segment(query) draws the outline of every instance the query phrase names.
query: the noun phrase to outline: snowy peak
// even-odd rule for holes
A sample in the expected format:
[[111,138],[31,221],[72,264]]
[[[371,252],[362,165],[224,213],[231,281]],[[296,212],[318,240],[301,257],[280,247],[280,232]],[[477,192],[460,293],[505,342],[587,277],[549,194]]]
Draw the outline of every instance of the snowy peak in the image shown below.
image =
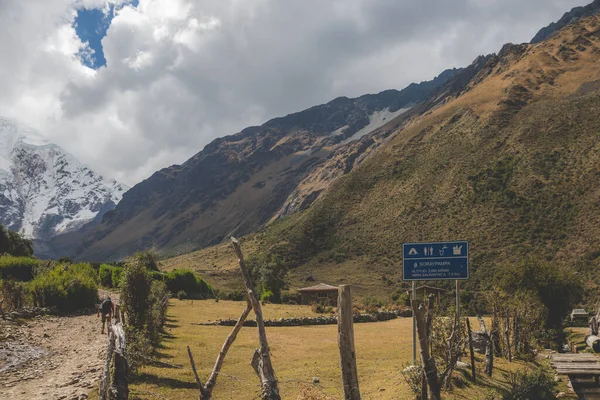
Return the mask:
[[58,146],[49,142],[35,131],[9,120],[0,118],[0,223],[33,238],[46,239],[61,233],[78,228],[98,215],[114,208],[127,188],[113,180],[109,180],[96,173]]

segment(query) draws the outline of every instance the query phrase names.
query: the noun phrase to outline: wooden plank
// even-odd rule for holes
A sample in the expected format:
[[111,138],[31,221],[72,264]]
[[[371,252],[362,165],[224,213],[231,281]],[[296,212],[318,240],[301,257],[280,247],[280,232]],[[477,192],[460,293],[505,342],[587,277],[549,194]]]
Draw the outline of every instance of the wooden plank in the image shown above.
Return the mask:
[[581,376],[600,376],[600,371],[592,372],[588,370],[570,370],[562,371],[558,370],[556,374],[563,375],[567,375],[572,376],[570,375],[576,376],[574,375]]
[[552,363],[561,362],[600,362],[600,358],[592,354],[579,353],[577,354],[556,354],[552,356]]

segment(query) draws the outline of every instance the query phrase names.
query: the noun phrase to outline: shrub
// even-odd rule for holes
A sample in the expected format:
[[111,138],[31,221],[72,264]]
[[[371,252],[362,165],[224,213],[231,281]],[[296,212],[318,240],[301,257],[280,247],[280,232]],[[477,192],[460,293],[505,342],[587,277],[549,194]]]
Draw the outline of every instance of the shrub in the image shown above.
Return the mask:
[[212,287],[201,278],[196,276],[192,270],[174,270],[164,275],[164,280],[168,290],[172,293],[178,293],[179,291],[183,291],[187,294],[188,298],[208,298],[214,295]]
[[70,312],[81,309],[92,308],[98,303],[97,282],[97,276],[89,264],[81,263],[83,264],[63,265],[59,265],[47,272],[39,275],[31,282],[30,289],[35,303],[41,306],[50,307],[56,307],[63,312]]
[[235,301],[241,301],[245,300],[247,294],[246,290],[233,290],[228,292],[220,294],[220,298],[223,299]]
[[111,279],[112,287],[116,288],[120,287],[123,273],[123,268],[121,267],[112,267]]
[[179,300],[183,300],[187,298],[188,297],[187,293],[183,290],[181,290],[177,292],[177,297]]
[[144,330],[148,318],[149,308],[148,299],[150,295],[151,281],[146,269],[141,263],[135,262],[130,262],[123,270],[120,285],[120,300],[125,312],[128,317],[128,324],[138,330]]
[[266,302],[271,302],[274,295],[272,291],[268,290],[266,291],[264,291],[261,295],[261,302],[265,303]]
[[155,251],[151,250],[146,250],[141,252],[137,252],[133,257],[133,261],[139,262],[147,269],[151,271],[159,271],[158,266],[158,255]]
[[10,280],[0,281],[0,296],[3,300],[2,308],[4,312],[8,312],[19,309],[23,307],[27,296],[27,286],[23,283]]
[[299,302],[299,297],[297,292],[295,292],[285,291],[281,293],[281,302],[285,304],[298,304]]
[[560,328],[563,319],[582,298],[583,290],[582,282],[573,271],[555,264],[541,262],[532,258],[530,258],[518,264],[507,264],[496,269],[496,280],[504,291],[509,295],[513,295],[518,291],[527,292],[537,297],[547,309],[546,328]]
[[379,308],[383,306],[383,301],[373,296],[366,296],[363,300],[363,305],[366,312],[371,313],[377,312]]
[[28,257],[17,257],[8,255],[10,256],[0,256],[0,279],[12,279],[20,281],[31,281],[34,277],[34,272],[39,264],[39,260]]
[[154,349],[149,337],[142,331],[137,330],[133,327],[129,325],[125,325],[125,330],[127,341],[127,359],[130,372],[134,374],[138,372],[140,367],[150,359]]
[[161,272],[153,271],[149,271],[149,273],[150,277],[154,280],[160,281],[164,281],[165,277],[166,274],[165,274]]
[[391,296],[392,301],[398,305],[410,306],[410,299],[408,294],[406,290],[401,289],[397,289]]
[[131,371],[135,373],[143,363],[149,359],[154,349],[160,343],[160,333],[166,318],[166,312],[168,304],[168,292],[165,283],[151,279],[149,272],[143,263],[132,259],[125,266],[120,284],[120,298],[122,306],[127,316],[127,323],[125,329],[128,341],[128,359]]
[[530,399],[545,400],[555,399],[554,390],[556,383],[549,372],[542,368],[538,368],[531,372],[525,369],[514,372],[509,372],[506,376],[510,384],[509,392],[502,396],[503,400],[526,400]]
[[113,267],[109,265],[105,264],[101,264],[98,273],[100,285],[105,287],[109,287],[109,288],[113,287],[112,278],[113,271]]
[[32,240],[28,239],[16,232],[5,229],[0,223],[0,254],[7,254],[19,257],[31,257],[33,254],[33,244]]
[[150,312],[148,320],[148,327],[147,331],[151,342],[154,346],[158,346],[160,339],[160,333],[166,321],[166,314],[168,305],[169,293],[164,282],[152,280],[149,298],[150,308]]

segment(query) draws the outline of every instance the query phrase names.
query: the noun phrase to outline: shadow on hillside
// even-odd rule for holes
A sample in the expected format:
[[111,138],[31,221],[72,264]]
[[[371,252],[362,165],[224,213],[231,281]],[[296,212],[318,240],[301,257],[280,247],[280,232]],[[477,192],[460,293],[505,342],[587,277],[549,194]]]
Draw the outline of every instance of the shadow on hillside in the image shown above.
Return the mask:
[[151,383],[161,387],[167,387],[175,389],[193,389],[197,388],[196,382],[191,382],[183,381],[178,379],[170,378],[159,377],[155,374],[143,373],[132,378],[132,383]]

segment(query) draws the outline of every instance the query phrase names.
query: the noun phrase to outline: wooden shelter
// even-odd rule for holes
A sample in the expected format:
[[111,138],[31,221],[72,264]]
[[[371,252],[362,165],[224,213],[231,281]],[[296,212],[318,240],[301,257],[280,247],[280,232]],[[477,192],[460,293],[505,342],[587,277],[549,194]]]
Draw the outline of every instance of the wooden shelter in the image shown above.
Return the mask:
[[333,306],[337,306],[338,290],[338,286],[333,286],[323,283],[319,283],[319,284],[309,287],[297,289],[301,296],[301,304],[327,303]]

